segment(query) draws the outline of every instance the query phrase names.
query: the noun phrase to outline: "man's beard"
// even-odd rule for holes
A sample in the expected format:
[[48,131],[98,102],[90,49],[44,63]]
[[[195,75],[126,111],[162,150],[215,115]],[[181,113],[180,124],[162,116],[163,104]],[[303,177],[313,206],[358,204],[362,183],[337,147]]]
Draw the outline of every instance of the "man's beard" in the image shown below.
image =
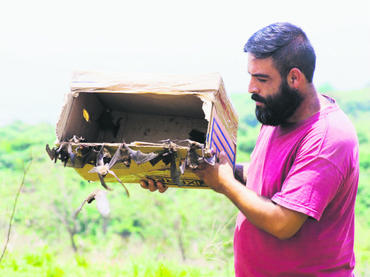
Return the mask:
[[264,103],[264,106],[256,106],[255,114],[257,118],[262,124],[275,126],[279,125],[283,125],[287,123],[287,121],[294,113],[303,101],[303,97],[297,89],[290,88],[286,81],[282,81],[279,90],[275,95],[264,98],[258,94],[252,94],[252,99],[259,102]]

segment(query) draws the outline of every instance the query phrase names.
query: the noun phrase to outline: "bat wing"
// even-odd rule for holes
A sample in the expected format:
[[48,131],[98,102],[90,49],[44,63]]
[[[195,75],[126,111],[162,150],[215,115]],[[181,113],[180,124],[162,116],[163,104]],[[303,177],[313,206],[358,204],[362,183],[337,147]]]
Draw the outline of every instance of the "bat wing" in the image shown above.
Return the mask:
[[95,200],[95,197],[97,193],[100,190],[95,190],[97,191],[94,191],[87,196],[81,204],[79,208],[75,211],[74,216],[75,219],[79,213],[82,209],[83,207],[86,203],[90,204],[91,202]]
[[96,206],[99,212],[103,217],[107,217],[109,215],[110,211],[109,201],[108,201],[107,197],[107,193],[106,191],[98,190],[96,193],[95,198],[96,202]]
[[85,198],[84,200],[81,204],[80,207],[76,210],[74,214],[74,218],[78,217],[77,216],[80,212],[87,201]]
[[104,145],[102,145],[99,152],[98,153],[96,163],[97,167],[99,165],[104,165]]
[[179,168],[181,173],[181,175],[183,175],[185,171],[186,167],[186,161],[182,161]]
[[121,146],[118,148],[117,149],[109,163],[108,168],[109,166],[109,169],[113,167],[116,163],[120,161],[122,157],[122,148]]
[[128,147],[131,158],[135,161],[135,163],[139,165],[152,160],[158,156],[158,154],[154,153],[143,153],[139,150],[136,151],[129,148]]
[[98,171],[97,167],[93,167],[92,169],[87,172],[89,173],[98,173]]
[[115,172],[111,170],[107,171],[114,176],[114,179],[115,177],[117,181],[120,182],[121,186],[122,185],[126,192],[128,198],[129,196],[130,198],[130,194],[124,183],[123,184],[120,178],[119,179]]
[[214,166],[217,160],[216,154],[213,154],[212,156],[208,158],[204,157],[204,161],[209,164],[213,166]]
[[50,149],[49,145],[47,143],[46,145],[46,151],[48,154],[51,160],[55,160],[56,154],[55,149]]
[[123,183],[118,177],[112,170],[109,170],[109,173],[115,177],[120,184],[121,182],[121,184],[124,188],[128,197],[130,196],[129,192],[125,185]]
[[99,178],[102,185],[105,189],[112,191],[113,189],[107,186],[104,180],[104,177],[102,175],[98,173]]
[[72,147],[72,146],[69,142],[67,149],[70,160],[73,166],[74,166],[75,162],[76,154],[73,152]]

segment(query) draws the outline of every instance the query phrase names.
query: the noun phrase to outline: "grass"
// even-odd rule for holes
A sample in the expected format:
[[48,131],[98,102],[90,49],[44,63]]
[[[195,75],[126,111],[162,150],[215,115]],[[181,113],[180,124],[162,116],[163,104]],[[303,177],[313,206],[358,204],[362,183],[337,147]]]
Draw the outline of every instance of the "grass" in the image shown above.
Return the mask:
[[172,277],[229,276],[233,276],[233,272],[221,272],[217,270],[201,266],[188,265],[170,260],[156,261],[148,255],[132,258],[124,257],[108,260],[104,257],[92,257],[88,258],[82,255],[76,254],[66,257],[61,256],[56,253],[49,250],[48,247],[43,247],[34,252],[30,252],[22,254],[18,253],[10,253],[0,266],[1,276],[39,276],[56,277],[71,276],[82,277],[86,276],[107,277],[121,276],[136,277]]

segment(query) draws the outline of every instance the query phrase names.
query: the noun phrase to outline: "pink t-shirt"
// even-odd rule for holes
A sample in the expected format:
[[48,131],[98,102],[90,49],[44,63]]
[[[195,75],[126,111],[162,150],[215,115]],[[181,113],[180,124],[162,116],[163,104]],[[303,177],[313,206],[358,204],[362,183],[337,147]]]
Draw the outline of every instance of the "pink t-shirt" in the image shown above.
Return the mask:
[[299,231],[291,238],[287,240],[280,240],[251,224],[242,213],[238,214],[234,239],[235,269],[237,277],[254,276],[352,276],[355,263],[353,248],[354,242],[354,207],[359,176],[358,143],[355,129],[346,116],[335,103],[299,124],[283,128],[282,127],[262,126],[255,148],[251,156],[251,162],[248,171],[247,187],[278,204],[285,207],[305,214],[309,216]]

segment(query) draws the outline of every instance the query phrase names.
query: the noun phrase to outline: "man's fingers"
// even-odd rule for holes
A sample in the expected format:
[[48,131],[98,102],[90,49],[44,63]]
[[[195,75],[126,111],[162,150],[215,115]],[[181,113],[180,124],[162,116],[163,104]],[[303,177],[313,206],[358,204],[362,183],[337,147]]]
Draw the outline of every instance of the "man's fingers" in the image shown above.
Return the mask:
[[154,181],[150,179],[148,179],[147,184],[148,182],[148,187],[151,192],[154,192],[156,189],[157,191],[157,189],[156,185]]
[[145,189],[148,189],[148,186],[147,181],[143,180],[141,180],[140,183],[141,187]]
[[227,155],[225,151],[221,151],[219,155],[219,163],[223,164],[226,163],[227,163]]
[[152,192],[156,191],[158,189],[159,192],[161,193],[165,192],[168,188],[169,187],[160,182],[156,182],[150,179],[140,180],[140,186],[145,189],[149,189]]
[[141,187],[145,189],[149,189],[152,192],[156,190],[157,190],[157,186],[156,186],[154,181],[150,179],[145,179],[147,180],[141,180],[140,183]]
[[163,184],[164,183],[158,182],[156,184],[159,192],[162,193],[164,192],[169,188]]

